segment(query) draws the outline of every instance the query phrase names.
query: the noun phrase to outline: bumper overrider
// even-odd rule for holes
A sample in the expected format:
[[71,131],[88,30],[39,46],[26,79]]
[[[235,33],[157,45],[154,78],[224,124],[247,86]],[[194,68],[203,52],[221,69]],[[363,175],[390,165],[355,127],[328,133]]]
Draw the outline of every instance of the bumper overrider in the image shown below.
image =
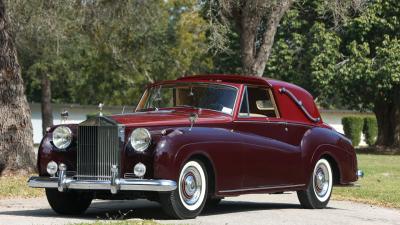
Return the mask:
[[59,192],[63,192],[68,189],[87,190],[110,190],[112,194],[116,194],[119,190],[126,191],[147,191],[166,192],[175,190],[177,187],[176,182],[171,180],[153,179],[123,179],[118,177],[118,171],[117,167],[111,167],[112,176],[110,180],[78,180],[71,177],[66,177],[66,170],[60,169],[57,177],[40,177],[36,176],[32,177],[28,180],[28,186],[34,188],[57,188]]

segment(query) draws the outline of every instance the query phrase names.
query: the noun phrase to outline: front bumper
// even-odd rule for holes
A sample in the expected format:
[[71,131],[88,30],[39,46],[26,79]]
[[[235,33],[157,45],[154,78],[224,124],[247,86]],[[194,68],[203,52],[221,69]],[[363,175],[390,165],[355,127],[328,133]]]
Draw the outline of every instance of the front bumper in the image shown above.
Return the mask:
[[115,195],[119,190],[126,191],[150,191],[165,192],[172,191],[176,189],[176,182],[171,180],[160,180],[138,179],[120,179],[118,178],[114,180],[78,180],[71,178],[65,177],[31,177],[28,181],[28,186],[34,188],[57,188],[61,193],[67,189],[88,190],[109,190]]

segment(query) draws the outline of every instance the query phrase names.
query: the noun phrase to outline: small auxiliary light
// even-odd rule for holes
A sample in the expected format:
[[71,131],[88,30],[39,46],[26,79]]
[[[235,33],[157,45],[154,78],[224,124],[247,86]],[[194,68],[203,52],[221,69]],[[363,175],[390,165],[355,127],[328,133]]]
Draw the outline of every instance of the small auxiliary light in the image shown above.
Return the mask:
[[52,161],[51,161],[47,164],[47,168],[46,169],[48,173],[52,176],[53,176],[57,173],[58,169],[58,166],[56,162]]
[[134,173],[137,177],[141,177],[140,178],[144,176],[146,172],[146,166],[142,163],[138,162],[140,163],[137,163],[134,167]]

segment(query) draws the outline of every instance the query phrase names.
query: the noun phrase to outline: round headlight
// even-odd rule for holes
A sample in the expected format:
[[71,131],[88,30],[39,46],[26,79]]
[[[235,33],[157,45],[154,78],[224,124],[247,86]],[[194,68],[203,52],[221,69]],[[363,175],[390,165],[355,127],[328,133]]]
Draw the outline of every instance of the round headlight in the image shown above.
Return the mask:
[[58,126],[53,132],[53,145],[59,149],[64,149],[70,146],[73,137],[72,132],[69,127],[63,126]]
[[131,134],[130,141],[133,148],[137,151],[142,152],[146,150],[149,146],[151,141],[151,137],[150,133],[147,129],[143,128],[136,128]]

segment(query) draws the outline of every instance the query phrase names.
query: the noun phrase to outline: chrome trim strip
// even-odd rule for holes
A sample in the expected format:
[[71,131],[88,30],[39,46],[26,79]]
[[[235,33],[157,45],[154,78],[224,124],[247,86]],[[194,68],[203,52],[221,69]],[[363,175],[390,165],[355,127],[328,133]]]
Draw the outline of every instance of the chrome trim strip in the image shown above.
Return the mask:
[[[64,177],[64,179],[60,179],[61,181],[61,185],[66,188],[62,190],[64,191],[67,189],[92,190],[105,190],[116,191],[120,190],[135,191],[149,191],[166,192],[175,190],[177,186],[176,182],[171,180],[162,180],[140,179],[114,179],[115,184],[110,180],[75,180],[70,177],[68,178]],[[59,188],[59,177],[31,177],[28,181],[28,186],[34,188]],[[112,193],[114,194],[118,192]]]
[[[312,124],[299,123],[288,121],[284,121],[268,120],[236,120],[232,122],[251,123],[263,123],[270,124],[268,123],[280,124],[287,125],[302,126],[312,128],[316,127],[320,127],[320,126]],[[242,119],[242,117],[240,118]]]
[[302,102],[299,100],[297,98],[294,94],[285,88],[280,88],[279,91],[281,94],[285,94],[291,98],[295,103],[303,112],[309,120],[315,123],[320,122],[321,120],[321,118],[314,118],[308,111],[304,106]]
[[248,191],[265,190],[277,189],[288,188],[301,187],[306,185],[304,184],[300,184],[296,185],[291,185],[273,186],[266,186],[251,188],[236,189],[232,190],[223,190],[219,192],[223,193],[240,192]]

